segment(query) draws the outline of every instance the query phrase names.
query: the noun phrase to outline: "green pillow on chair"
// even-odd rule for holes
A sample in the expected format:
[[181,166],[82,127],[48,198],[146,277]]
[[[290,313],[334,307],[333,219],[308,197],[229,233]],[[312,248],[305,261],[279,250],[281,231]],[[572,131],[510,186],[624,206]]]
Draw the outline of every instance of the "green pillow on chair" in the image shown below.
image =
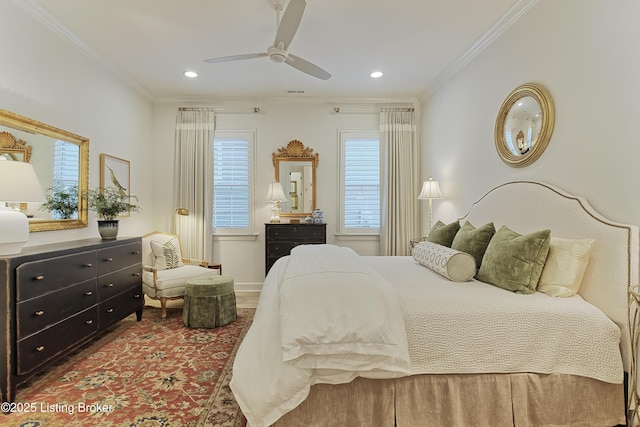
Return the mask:
[[431,229],[426,240],[430,242],[438,244],[443,246],[450,247],[453,241],[456,234],[460,228],[459,222],[457,220],[447,225],[440,221],[437,221],[435,225]]
[[535,293],[549,251],[550,237],[550,230],[543,230],[524,235],[518,234],[503,225],[495,234],[489,243],[476,278],[481,281],[518,293],[527,294]]

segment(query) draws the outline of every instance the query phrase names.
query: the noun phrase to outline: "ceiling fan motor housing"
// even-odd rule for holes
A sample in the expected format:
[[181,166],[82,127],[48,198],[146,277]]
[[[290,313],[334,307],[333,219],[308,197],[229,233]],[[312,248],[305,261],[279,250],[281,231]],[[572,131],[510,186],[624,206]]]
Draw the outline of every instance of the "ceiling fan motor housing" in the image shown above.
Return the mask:
[[270,60],[276,63],[280,63],[284,62],[287,58],[289,53],[285,50],[274,46],[272,46],[267,49],[267,53],[269,56]]

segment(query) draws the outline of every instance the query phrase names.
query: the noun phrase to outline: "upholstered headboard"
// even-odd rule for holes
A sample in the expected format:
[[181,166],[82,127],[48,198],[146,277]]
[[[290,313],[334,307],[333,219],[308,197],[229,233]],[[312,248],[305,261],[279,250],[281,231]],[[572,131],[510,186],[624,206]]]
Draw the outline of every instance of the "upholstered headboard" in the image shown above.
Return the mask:
[[629,321],[629,303],[628,290],[630,286],[638,283],[640,256],[639,226],[618,223],[604,217],[594,210],[585,199],[569,194],[564,191],[545,183],[532,181],[516,181],[503,184],[491,190],[473,204],[469,212],[460,219],[461,224],[467,220],[477,227],[492,221],[497,228],[504,225],[521,234],[549,228],[552,236],[574,239],[595,239],[589,263],[579,293],[586,300],[599,308],[621,328],[621,347],[625,369],[629,372],[632,360]]

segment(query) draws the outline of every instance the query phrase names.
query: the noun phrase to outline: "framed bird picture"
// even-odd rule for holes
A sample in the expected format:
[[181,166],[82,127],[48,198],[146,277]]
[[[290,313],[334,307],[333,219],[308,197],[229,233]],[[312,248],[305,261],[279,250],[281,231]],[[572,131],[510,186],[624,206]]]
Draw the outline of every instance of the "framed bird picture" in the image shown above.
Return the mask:
[[[100,157],[100,187],[103,188],[112,187],[116,188],[121,195],[129,200],[130,194],[130,162],[127,160],[109,155],[101,152]],[[119,216],[125,216],[125,217],[131,214],[128,212]]]

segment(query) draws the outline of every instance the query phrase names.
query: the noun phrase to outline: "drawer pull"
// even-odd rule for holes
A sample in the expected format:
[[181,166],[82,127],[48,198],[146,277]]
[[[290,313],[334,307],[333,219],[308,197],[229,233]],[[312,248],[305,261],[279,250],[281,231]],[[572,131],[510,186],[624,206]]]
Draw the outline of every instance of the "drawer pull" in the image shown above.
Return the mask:
[[108,262],[112,262],[113,260],[113,258],[107,258],[106,261]]
[[85,267],[90,268],[92,267],[92,264],[91,263],[87,263],[86,265],[85,263]]
[[141,274],[138,272],[137,272],[133,275],[136,277],[140,277]]
[[87,320],[85,323],[85,324],[90,325],[93,323],[93,320]]
[[91,296],[92,295],[92,291],[89,291],[85,292],[86,297],[87,296]]
[[106,310],[107,313],[111,313],[115,310],[112,308],[110,308]]
[[136,250],[137,251],[133,251],[133,254],[138,255],[140,254],[140,251]]
[[39,276],[35,276],[34,279],[38,281],[44,280],[44,276],[42,275],[37,275]]
[[136,294],[135,293],[134,298],[140,298],[140,294]]
[[110,288],[114,286],[114,284],[112,283],[110,283],[105,286],[109,288]]
[[39,352],[40,352],[44,351],[45,347],[43,346],[39,346],[38,348],[37,346],[35,350]]
[[35,316],[40,316],[44,315],[44,311],[43,310],[39,310],[35,312]]

